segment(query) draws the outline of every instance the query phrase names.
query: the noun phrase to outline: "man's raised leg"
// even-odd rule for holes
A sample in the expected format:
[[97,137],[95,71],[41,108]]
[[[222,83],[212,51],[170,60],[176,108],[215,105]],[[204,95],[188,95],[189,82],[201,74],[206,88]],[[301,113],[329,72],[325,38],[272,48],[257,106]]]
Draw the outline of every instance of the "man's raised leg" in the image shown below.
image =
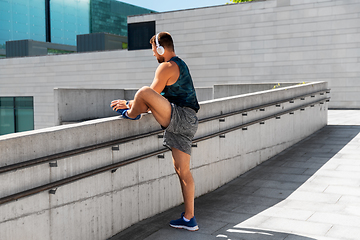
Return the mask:
[[157,122],[164,127],[166,127],[169,125],[171,118],[171,106],[169,101],[154,90],[149,87],[143,87],[138,90],[135,96],[133,104],[130,110],[128,110],[128,115],[130,118],[134,118],[139,114],[147,112],[148,109],[150,109]]

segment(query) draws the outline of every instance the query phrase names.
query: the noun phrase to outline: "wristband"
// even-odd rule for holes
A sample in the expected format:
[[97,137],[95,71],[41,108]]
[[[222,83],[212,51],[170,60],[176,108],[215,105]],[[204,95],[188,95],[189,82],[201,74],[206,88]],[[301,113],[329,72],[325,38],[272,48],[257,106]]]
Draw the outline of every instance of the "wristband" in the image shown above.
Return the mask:
[[129,110],[130,108],[129,101],[126,101],[126,106]]

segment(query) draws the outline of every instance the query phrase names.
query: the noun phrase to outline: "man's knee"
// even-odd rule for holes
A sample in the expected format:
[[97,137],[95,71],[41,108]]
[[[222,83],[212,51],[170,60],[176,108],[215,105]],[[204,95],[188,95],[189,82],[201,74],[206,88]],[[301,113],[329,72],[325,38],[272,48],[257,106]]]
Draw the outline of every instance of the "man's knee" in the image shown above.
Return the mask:
[[182,179],[189,175],[190,173],[191,175],[190,169],[188,168],[180,167],[175,164],[174,167],[175,171],[180,178]]
[[150,88],[151,87],[145,86],[141,88],[136,92],[135,97],[135,98],[138,97],[143,97],[150,92],[154,90]]

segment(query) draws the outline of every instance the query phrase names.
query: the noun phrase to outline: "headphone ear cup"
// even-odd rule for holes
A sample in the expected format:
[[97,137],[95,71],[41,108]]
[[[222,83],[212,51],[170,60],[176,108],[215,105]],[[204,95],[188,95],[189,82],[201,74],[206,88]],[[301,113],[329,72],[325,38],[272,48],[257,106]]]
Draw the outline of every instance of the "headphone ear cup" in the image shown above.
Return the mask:
[[158,46],[157,48],[157,52],[159,55],[163,55],[165,51],[165,50],[162,46]]

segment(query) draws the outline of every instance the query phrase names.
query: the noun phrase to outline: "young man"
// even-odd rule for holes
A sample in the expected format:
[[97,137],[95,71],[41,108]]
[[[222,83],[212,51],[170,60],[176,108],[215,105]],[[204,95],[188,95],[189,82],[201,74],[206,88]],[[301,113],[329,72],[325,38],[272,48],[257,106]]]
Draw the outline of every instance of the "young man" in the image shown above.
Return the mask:
[[161,32],[151,38],[150,43],[152,47],[153,54],[157,59],[160,64],[156,70],[154,79],[150,87],[143,87],[136,92],[134,100],[130,101],[122,100],[115,100],[111,102],[111,107],[125,118],[133,120],[137,120],[141,118],[141,114],[150,110],[157,121],[165,130],[164,135],[164,145],[170,148],[172,152],[172,156],[175,170],[179,178],[184,199],[185,211],[179,219],[170,222],[170,226],[177,228],[183,228],[192,231],[198,230],[198,226],[194,214],[194,201],[195,187],[192,175],[190,171],[190,165],[191,143],[198,126],[198,120],[196,114],[200,107],[199,106],[189,69],[183,60],[176,56],[173,41],[171,35],[166,32]]

